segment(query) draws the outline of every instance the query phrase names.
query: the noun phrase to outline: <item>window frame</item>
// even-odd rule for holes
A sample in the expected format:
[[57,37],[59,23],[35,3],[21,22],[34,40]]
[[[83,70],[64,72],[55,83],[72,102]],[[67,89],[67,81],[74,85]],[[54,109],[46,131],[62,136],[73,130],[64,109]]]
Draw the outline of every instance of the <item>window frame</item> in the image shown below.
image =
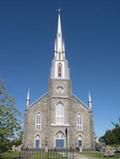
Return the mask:
[[79,131],[83,130],[83,122],[82,117],[80,111],[78,114],[77,112],[76,123],[76,127],[77,131]]
[[[56,124],[59,125],[63,125],[64,123],[64,104],[62,102],[58,102],[56,106]],[[61,108],[62,110],[59,109]],[[58,108],[59,106],[60,108]],[[60,107],[60,106],[61,106],[62,107]],[[60,123],[60,121],[61,121],[61,122]]]
[[[38,149],[41,148],[41,138],[39,134],[36,134],[34,138],[34,148],[38,148]],[[39,146],[37,147],[36,145],[36,141],[39,140]]]
[[41,113],[39,112],[37,112],[35,116],[35,130],[41,130],[42,120]]
[[83,138],[80,134],[77,138],[77,147],[82,147],[83,145]]
[[62,63],[58,63],[57,65],[57,69],[58,75],[57,74],[58,78],[60,78],[62,77]]
[[[55,139],[55,148],[65,148],[65,136],[63,132],[62,131],[58,131],[56,134]],[[57,141],[63,141],[63,147],[57,147]]]

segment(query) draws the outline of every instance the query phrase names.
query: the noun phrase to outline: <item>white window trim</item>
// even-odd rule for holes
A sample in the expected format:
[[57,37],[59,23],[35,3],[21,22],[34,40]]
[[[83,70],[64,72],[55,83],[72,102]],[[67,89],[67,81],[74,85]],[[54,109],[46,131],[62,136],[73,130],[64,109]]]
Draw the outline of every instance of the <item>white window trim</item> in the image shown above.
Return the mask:
[[83,141],[83,137],[80,133],[80,135],[78,135],[77,139],[77,143],[78,145],[78,141],[81,140],[82,142],[82,146],[81,144],[82,148],[84,144]]
[[[62,131],[58,131],[55,136],[54,143],[54,148],[58,148],[56,146],[56,139],[64,139],[64,147],[63,148],[67,147],[66,146],[66,139],[64,133]],[[57,135],[58,133],[62,133],[64,137],[62,138],[57,138]]]
[[[41,112],[39,112],[38,111],[35,115],[35,130],[41,130],[42,126],[42,119]],[[41,123],[37,124],[37,117],[38,113],[40,114],[40,122]],[[37,128],[38,125],[40,128]]]
[[34,137],[34,148],[36,148],[36,141],[37,137],[36,139],[37,135],[38,135],[40,140],[40,143],[39,148],[41,148],[41,136],[39,134],[36,134]]
[[[57,65],[57,71],[58,75],[57,73],[58,78],[62,78],[63,76],[63,70],[62,66],[63,68],[62,63],[59,62]],[[59,71],[60,68],[60,73]],[[59,74],[60,74],[60,75],[59,76]]]
[[[62,102],[58,102],[56,105],[56,125],[64,125],[64,104]],[[57,112],[57,108],[60,103],[63,107],[63,114],[58,116]],[[58,122],[58,118],[62,118],[62,122]]]
[[[76,130],[79,131],[83,131],[83,119],[80,112],[78,114],[77,112],[76,121]],[[78,123],[78,115],[80,115],[81,120],[81,124]]]
[[[65,65],[64,61],[55,61],[55,68],[54,73],[54,77],[58,79],[62,79],[65,78]],[[62,64],[62,76],[60,77],[58,77],[58,67],[57,67],[59,62],[60,63]]]

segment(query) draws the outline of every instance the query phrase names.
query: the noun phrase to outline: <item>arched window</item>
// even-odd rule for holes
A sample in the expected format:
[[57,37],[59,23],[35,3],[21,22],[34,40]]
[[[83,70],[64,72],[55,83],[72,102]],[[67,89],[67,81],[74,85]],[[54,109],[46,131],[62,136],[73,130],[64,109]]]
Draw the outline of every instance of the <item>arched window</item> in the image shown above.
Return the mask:
[[41,146],[41,142],[40,137],[41,136],[37,135],[35,137],[35,148],[40,148]]
[[64,148],[65,146],[65,138],[64,134],[60,131],[56,134],[55,143],[55,147],[58,148]]
[[82,118],[80,113],[78,113],[77,116],[77,122],[76,120],[77,124],[76,123],[77,130],[82,130]]
[[77,139],[77,147],[79,147],[83,146],[82,136],[80,134]]
[[37,130],[41,129],[41,116],[40,112],[38,112],[35,117],[35,129],[39,129]]
[[58,77],[61,77],[62,75],[62,64],[60,63],[58,63]]
[[56,124],[61,124],[59,125],[64,124],[64,105],[60,102],[59,102],[56,107]]

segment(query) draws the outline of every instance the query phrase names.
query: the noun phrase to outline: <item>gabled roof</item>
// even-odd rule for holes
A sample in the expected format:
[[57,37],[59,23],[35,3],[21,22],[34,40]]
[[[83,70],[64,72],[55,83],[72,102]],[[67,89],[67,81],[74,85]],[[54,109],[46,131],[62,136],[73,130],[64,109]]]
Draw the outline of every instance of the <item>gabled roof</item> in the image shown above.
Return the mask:
[[43,98],[48,95],[48,92],[45,93],[36,100],[31,104],[29,105],[29,109],[30,108],[39,101]]
[[74,94],[72,94],[73,99],[74,98],[83,105],[84,105],[85,108],[89,109],[88,105],[86,104],[79,98]]
[[[46,96],[48,95],[48,92],[45,93],[36,100],[31,104],[29,105],[29,109],[30,108],[35,104],[45,97]],[[85,108],[89,109],[88,105],[86,104],[79,98],[74,94],[72,94],[73,99],[74,98],[83,105],[84,105]]]

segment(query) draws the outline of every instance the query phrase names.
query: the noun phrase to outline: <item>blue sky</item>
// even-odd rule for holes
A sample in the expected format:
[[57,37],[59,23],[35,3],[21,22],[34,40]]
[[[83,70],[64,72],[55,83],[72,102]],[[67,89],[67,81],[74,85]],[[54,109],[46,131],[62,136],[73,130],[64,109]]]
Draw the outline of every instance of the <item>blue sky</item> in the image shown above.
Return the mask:
[[62,23],[63,35],[65,40],[66,50],[66,54],[69,64],[71,75],[73,91],[80,99],[87,103],[88,95],[88,91],[91,91],[93,102],[95,133],[99,136],[103,135],[106,130],[112,127],[111,121],[117,121],[120,116],[120,8],[119,10],[120,0],[54,0],[1,0],[0,3],[0,79],[3,80],[9,92],[15,97],[18,109],[23,113],[25,109],[25,101],[28,88],[31,90],[31,103],[47,91],[48,85],[48,80],[50,72],[51,62],[53,58],[53,54],[54,43],[57,25],[57,9],[62,8]]

